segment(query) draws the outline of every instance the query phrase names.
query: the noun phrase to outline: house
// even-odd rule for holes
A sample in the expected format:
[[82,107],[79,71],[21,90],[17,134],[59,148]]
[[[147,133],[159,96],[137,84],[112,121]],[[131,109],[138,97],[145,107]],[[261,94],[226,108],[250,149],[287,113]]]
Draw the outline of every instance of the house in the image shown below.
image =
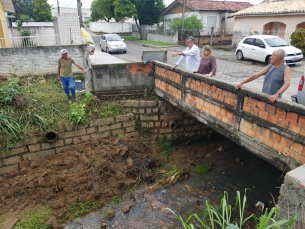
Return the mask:
[[[187,0],[185,9],[186,15],[196,14],[198,19],[203,19],[203,26],[207,31],[211,31],[212,26],[216,30],[220,29],[224,29],[232,31],[234,26],[234,18],[227,18],[228,15],[234,12],[236,12],[247,8],[253,6],[252,4],[247,2],[223,1],[198,0]],[[183,7],[183,0],[176,0],[171,3],[168,7],[161,12],[160,16],[164,16],[165,23],[173,19],[178,17],[182,17]]]
[[280,36],[289,42],[291,33],[300,28],[305,28],[305,1],[301,0],[288,0],[284,1],[280,1],[266,2],[259,4],[229,15],[228,18],[235,18],[234,27],[235,35],[236,42],[245,36],[257,34],[274,35]]
[[6,13],[13,13],[15,12],[12,0],[0,0],[0,48],[5,48],[10,47],[10,41],[6,38],[9,38],[9,32],[8,28],[7,21]]

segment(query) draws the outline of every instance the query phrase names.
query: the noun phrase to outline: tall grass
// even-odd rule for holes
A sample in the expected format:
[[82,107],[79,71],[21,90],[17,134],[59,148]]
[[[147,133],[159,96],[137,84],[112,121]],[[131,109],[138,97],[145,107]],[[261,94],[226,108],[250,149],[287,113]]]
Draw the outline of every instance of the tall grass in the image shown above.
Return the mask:
[[248,220],[253,219],[255,224],[255,229],[263,229],[276,228],[281,229],[281,226],[285,225],[286,228],[291,228],[295,222],[297,218],[297,214],[295,214],[291,220],[284,219],[278,220],[278,210],[274,206],[269,213],[267,208],[264,214],[259,218],[254,214],[252,214],[246,218],[244,218],[244,214],[245,206],[247,200],[246,195],[246,189],[244,194],[243,199],[241,199],[239,190],[237,193],[235,200],[235,206],[239,211],[239,222],[233,221],[232,218],[232,206],[228,202],[228,193],[225,191],[222,199],[220,205],[219,209],[215,209],[214,207],[210,206],[208,202],[206,202],[205,207],[203,211],[201,216],[194,214],[188,217],[188,218],[185,222],[182,217],[174,212],[169,208],[164,209],[168,210],[173,213],[182,224],[184,229],[193,229],[194,226],[190,221],[193,217],[200,223],[203,229],[214,229],[218,228],[225,229],[242,229],[243,226]]

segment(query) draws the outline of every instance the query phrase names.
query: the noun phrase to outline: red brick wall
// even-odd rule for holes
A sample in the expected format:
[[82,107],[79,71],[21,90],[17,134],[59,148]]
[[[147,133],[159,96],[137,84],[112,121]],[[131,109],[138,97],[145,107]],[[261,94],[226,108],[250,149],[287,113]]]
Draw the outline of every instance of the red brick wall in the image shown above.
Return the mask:
[[[195,115],[199,113],[208,120],[214,119],[208,125],[215,129],[216,125],[221,124],[223,128],[228,130],[233,136],[248,137],[247,144],[252,141],[253,145],[260,144],[267,149],[268,153],[273,158],[277,158],[285,164],[289,163],[289,158],[295,159],[294,164],[291,168],[298,164],[305,164],[305,107],[302,109],[293,104],[287,104],[283,101],[278,101],[274,104],[267,103],[267,95],[262,93],[243,90],[236,91],[232,85],[220,81],[179,70],[173,70],[156,62],[155,71],[155,85],[156,91],[161,90],[160,95],[172,95],[176,100],[172,103],[186,109],[188,105],[196,110]],[[168,100],[172,100],[170,96],[167,96]],[[244,145],[242,141],[240,145]],[[249,147],[250,152],[252,147]]]

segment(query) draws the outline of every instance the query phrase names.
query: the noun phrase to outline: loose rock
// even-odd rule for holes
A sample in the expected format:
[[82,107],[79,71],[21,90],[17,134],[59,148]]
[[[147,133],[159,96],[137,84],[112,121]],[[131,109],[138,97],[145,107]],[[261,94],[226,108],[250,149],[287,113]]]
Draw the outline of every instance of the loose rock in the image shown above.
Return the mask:
[[104,217],[108,219],[110,219],[114,217],[116,212],[114,212],[116,211],[111,208],[109,208],[107,209],[106,210],[104,214]]
[[125,213],[129,212],[132,206],[129,204],[127,204],[122,207],[122,211]]

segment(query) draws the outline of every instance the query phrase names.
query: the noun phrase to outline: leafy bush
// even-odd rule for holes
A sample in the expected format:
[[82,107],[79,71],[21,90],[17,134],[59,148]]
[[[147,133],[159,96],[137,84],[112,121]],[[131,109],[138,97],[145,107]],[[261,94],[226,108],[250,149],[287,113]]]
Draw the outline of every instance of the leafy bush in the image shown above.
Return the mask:
[[30,36],[31,32],[29,30],[25,30],[21,32],[21,36]]
[[67,119],[73,124],[82,124],[86,122],[86,117],[85,106],[86,105],[82,104],[75,103],[70,105],[70,110],[67,116]]
[[[203,29],[203,20],[196,17],[198,16],[194,14],[190,16],[189,15],[185,18],[184,25],[184,29],[189,30],[199,30]],[[172,30],[177,30],[182,29],[182,19],[181,17],[177,17],[172,20],[169,26]]]
[[[179,215],[175,214],[170,208],[164,208],[174,214],[179,220],[182,224],[184,229],[193,229],[195,226],[191,223],[189,223],[192,217],[195,217],[202,226],[202,228],[207,229],[221,228],[222,229],[242,229],[245,222],[252,218],[254,219],[255,225],[255,229],[263,229],[276,228],[281,229],[281,225],[286,225],[287,228],[290,228],[295,222],[297,218],[297,214],[294,215],[291,221],[284,219],[278,221],[278,208],[273,207],[268,214],[268,209],[265,210],[265,214],[261,216],[260,220],[253,214],[244,219],[244,212],[247,199],[246,196],[246,189],[245,194],[241,202],[240,191],[237,191],[236,200],[236,208],[238,208],[239,216],[239,223],[232,221],[232,206],[228,202],[228,193],[224,191],[224,196],[221,200],[220,208],[216,209],[211,206],[206,201],[205,208],[200,217],[196,214],[190,215],[186,221]],[[275,220],[273,217],[275,214]]]
[[305,53],[305,29],[301,28],[299,28],[299,29],[292,33],[291,38],[291,45],[296,47],[302,50],[303,53]]
[[14,96],[20,93],[21,88],[18,83],[19,81],[19,79],[17,78],[9,78],[5,85],[1,85],[0,90],[0,105],[1,103],[5,104],[9,104],[12,100]]
[[164,141],[161,137],[159,140],[159,147],[161,151],[161,157],[164,159],[168,159],[170,155],[172,146],[172,142],[168,140],[169,141]]

